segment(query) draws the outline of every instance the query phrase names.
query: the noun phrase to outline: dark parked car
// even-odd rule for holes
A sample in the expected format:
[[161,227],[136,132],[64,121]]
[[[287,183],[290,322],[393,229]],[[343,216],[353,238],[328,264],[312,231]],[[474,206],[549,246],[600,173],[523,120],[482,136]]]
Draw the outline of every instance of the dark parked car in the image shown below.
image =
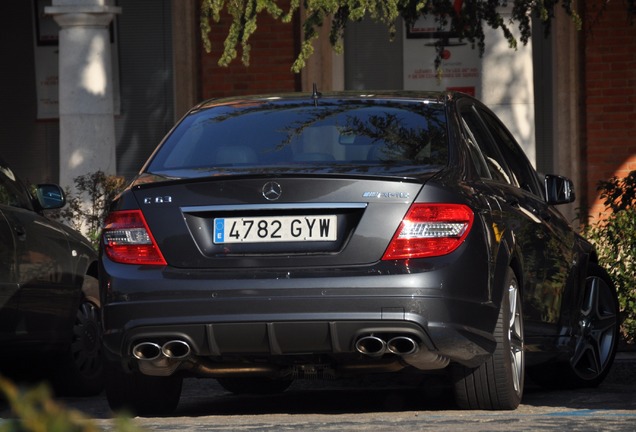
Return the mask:
[[236,394],[284,391],[294,379],[380,373],[446,373],[460,407],[467,409],[516,409],[522,397],[526,370],[538,381],[549,385],[598,386],[612,365],[618,340],[617,297],[611,280],[599,265],[592,245],[575,233],[554,206],[575,200],[571,181],[555,175],[539,176],[504,125],[481,102],[459,93],[314,94],[247,97],[207,101],[193,108],[163,140],[131,185],[115,201],[105,224],[100,261],[105,353],[108,359],[107,397],[112,409],[128,408],[142,414],[165,413],[177,407],[184,377],[211,377]]
[[97,253],[85,237],[64,225],[44,216],[44,210],[59,209],[65,205],[65,196],[60,186],[49,184],[35,186],[33,196],[7,164],[0,160],[0,284],[0,371],[12,377],[32,379],[42,371],[47,371],[56,390],[61,393],[77,395],[92,395],[103,391],[103,372],[100,350],[100,335],[101,331],[97,271]]

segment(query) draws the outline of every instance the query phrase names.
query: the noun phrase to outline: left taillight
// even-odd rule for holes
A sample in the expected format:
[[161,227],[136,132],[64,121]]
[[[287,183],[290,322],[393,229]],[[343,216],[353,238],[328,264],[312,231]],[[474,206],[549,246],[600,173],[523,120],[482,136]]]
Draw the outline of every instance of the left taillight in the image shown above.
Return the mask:
[[105,221],[103,232],[103,239],[104,251],[108,258],[115,262],[127,264],[150,265],[165,265],[167,264],[153,237],[141,211],[137,210],[131,210],[127,211],[116,211],[109,214]]
[[474,218],[474,213],[468,206],[459,204],[413,204],[402,221],[382,259],[388,260],[422,258],[440,256],[451,253],[461,245],[470,231]]

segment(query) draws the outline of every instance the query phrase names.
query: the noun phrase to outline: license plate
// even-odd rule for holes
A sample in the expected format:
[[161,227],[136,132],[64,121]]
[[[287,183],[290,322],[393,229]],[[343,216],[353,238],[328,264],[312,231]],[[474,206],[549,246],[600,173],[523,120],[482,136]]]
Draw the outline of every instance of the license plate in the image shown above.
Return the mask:
[[335,241],[337,237],[337,215],[323,215],[319,216],[288,216],[266,217],[214,218],[214,243],[218,244],[229,243],[287,242],[310,241]]

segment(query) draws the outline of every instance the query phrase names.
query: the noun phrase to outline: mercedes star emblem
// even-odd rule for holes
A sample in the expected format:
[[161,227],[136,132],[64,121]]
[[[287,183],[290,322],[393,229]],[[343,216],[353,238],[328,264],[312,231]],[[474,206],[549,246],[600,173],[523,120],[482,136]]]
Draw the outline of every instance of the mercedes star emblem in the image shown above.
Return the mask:
[[271,181],[265,184],[262,189],[262,194],[266,200],[273,201],[279,199],[282,194],[282,188],[277,182]]

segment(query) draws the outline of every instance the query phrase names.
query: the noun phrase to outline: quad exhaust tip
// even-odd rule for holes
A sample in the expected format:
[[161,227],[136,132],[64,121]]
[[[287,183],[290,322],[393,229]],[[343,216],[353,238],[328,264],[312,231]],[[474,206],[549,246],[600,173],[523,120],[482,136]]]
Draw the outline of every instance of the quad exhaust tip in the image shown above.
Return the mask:
[[162,345],[152,342],[142,342],[135,345],[132,350],[132,353],[135,358],[139,360],[153,361],[163,357],[170,359],[179,360],[185,359],[190,355],[191,351],[189,344],[181,340],[171,340]]
[[191,350],[189,344],[181,340],[173,340],[168,342],[167,342],[162,346],[161,351],[163,355],[171,359],[177,359],[175,360],[184,359],[190,356]]
[[150,361],[158,359],[162,353],[162,347],[156,343],[150,342],[143,342],[138,344],[133,347],[132,353],[135,358],[139,360],[146,360]]
[[402,355],[409,355],[414,354],[418,351],[419,347],[416,341],[410,337],[404,336],[400,336],[390,339],[387,343],[387,350],[392,353]]
[[410,355],[417,353],[419,349],[418,343],[412,338],[408,336],[399,336],[393,337],[387,341],[378,336],[372,335],[360,337],[355,343],[355,347],[358,352],[373,357],[377,357],[381,356],[387,352],[403,356]]
[[381,356],[386,352],[387,346],[386,342],[382,339],[376,336],[371,335],[360,338],[356,341],[355,346],[356,350],[361,353],[373,357],[377,357]]
[[[388,352],[394,354],[402,356],[407,356],[417,353],[419,349],[418,343],[412,338],[408,336],[396,336],[391,338],[387,341],[379,336],[372,335],[368,335],[359,338],[355,344],[355,349],[360,353],[372,357],[379,357]],[[191,353],[191,348],[189,344],[182,340],[171,340],[161,345],[157,343],[148,341],[139,343],[134,346],[132,350],[132,354],[137,360],[152,361],[162,358],[176,360],[183,360],[189,357]]]

